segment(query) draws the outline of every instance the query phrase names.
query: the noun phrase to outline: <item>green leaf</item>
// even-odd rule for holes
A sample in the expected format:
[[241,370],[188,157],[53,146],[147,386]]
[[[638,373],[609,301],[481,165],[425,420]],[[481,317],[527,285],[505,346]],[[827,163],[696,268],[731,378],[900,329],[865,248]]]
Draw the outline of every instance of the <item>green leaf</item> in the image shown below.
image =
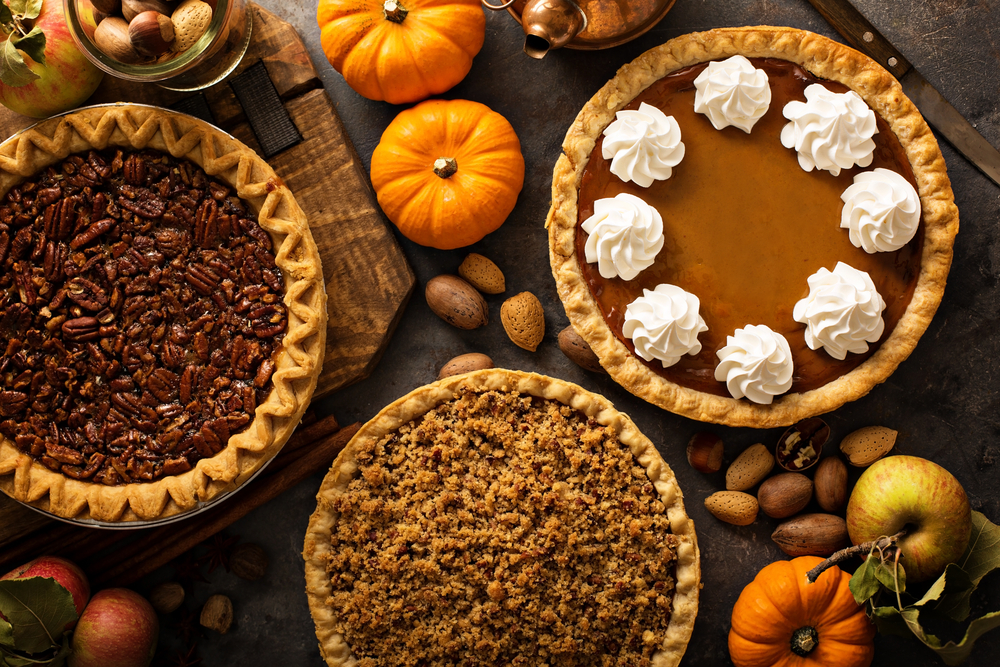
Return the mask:
[[6,85],[16,87],[25,85],[40,77],[30,69],[10,38],[4,42],[0,57],[0,80]]
[[858,605],[862,605],[872,597],[879,591],[879,583],[876,577],[875,570],[879,563],[878,557],[870,554],[863,564],[854,573],[849,582],[849,587]]
[[23,16],[26,11],[27,0],[9,0],[9,6],[11,13],[17,16]]
[[0,581],[0,608],[13,626],[14,645],[17,650],[27,653],[40,653],[59,645],[66,625],[76,621],[78,617],[71,593],[54,579],[35,577],[24,579],[13,579]]
[[41,12],[43,0],[28,0],[25,2],[22,1],[24,6],[22,18],[29,20],[37,18]]
[[0,645],[3,645],[13,647],[14,643],[13,633],[13,629],[10,623],[0,617]]
[[40,64],[45,64],[45,53],[46,39],[45,35],[40,27],[36,26],[28,34],[21,37],[11,37],[9,41],[13,42],[14,46],[18,49],[25,52],[34,61]]
[[893,635],[907,637],[912,635],[912,634],[907,624],[896,608],[891,606],[886,606],[882,607],[877,607],[872,610],[871,616],[881,634]]
[[7,24],[13,22],[13,16],[9,8],[5,3],[0,0],[0,23]]
[[905,571],[903,565],[890,564],[878,562],[875,565],[875,579],[890,591],[894,593],[901,593],[905,591]]
[[969,544],[964,555],[956,562],[967,573],[973,584],[977,585],[984,576],[1000,566],[1000,528],[988,520],[982,513],[973,511],[972,516],[972,530]]
[[931,609],[957,622],[967,620],[971,610],[970,603],[971,596],[977,587],[970,580],[968,574],[961,569],[957,564],[951,563],[929,589],[922,598],[911,606]]

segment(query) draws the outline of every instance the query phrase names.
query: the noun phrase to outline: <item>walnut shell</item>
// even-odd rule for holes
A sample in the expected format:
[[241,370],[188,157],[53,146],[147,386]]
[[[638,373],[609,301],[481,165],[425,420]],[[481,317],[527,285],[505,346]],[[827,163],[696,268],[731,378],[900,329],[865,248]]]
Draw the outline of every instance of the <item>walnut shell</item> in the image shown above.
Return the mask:
[[753,487],[766,477],[774,466],[776,460],[765,445],[758,443],[744,450],[728,468],[726,474],[726,489],[733,491],[745,491]]
[[477,370],[494,368],[494,364],[491,358],[485,354],[477,353],[467,353],[456,357],[452,359],[443,366],[439,372],[438,379],[442,379],[447,377]]
[[814,476],[814,483],[816,499],[821,508],[828,512],[837,512],[844,508],[848,499],[848,472],[846,464],[837,456],[830,456],[822,460],[817,467]]
[[200,615],[199,622],[203,627],[213,630],[221,634],[225,634],[230,629],[233,618],[233,608],[231,600],[224,595],[217,594],[210,597],[206,602]]
[[813,492],[813,481],[801,473],[786,472],[776,475],[764,481],[759,488],[757,496],[761,510],[771,518],[787,518],[801,511],[811,500]]
[[174,25],[175,37],[173,44],[173,50],[177,52],[183,52],[192,46],[206,31],[212,18],[213,11],[211,6],[201,0],[185,0],[171,13],[171,19]]
[[485,294],[499,294],[505,292],[505,279],[504,275],[497,265],[485,256],[475,253],[470,253],[459,266],[458,273],[478,290]]
[[850,540],[845,520],[841,517],[829,514],[816,513],[797,516],[779,525],[772,535],[772,540],[788,555],[794,557],[806,555],[828,556],[837,551],[850,545]]
[[736,491],[719,491],[706,498],[704,502],[706,509],[720,520],[734,525],[745,526],[755,522],[759,507],[757,499],[749,494]]
[[594,372],[606,373],[597,356],[586,341],[574,330],[571,324],[559,333],[558,342],[560,349],[569,359],[586,370]]
[[428,305],[435,314],[448,323],[460,329],[470,330],[486,325],[488,321],[488,307],[482,295],[463,279],[458,276],[446,274],[435,277],[428,281],[425,290],[425,297]]
[[851,465],[858,467],[867,467],[884,456],[893,448],[897,435],[897,431],[886,427],[876,426],[869,426],[857,430],[844,437],[840,445],[840,449]]
[[501,307],[501,321],[505,330],[512,342],[524,349],[534,352],[542,341],[544,337],[545,323],[542,305],[535,295],[530,292],[523,292],[506,300]]

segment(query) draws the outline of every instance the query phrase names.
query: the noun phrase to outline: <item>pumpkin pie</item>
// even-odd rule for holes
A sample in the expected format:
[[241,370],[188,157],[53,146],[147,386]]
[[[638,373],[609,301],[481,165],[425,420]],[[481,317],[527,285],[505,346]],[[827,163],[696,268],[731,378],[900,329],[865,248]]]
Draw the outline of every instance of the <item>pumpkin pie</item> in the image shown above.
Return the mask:
[[[693,419],[739,426],[767,427],[790,424],[861,397],[887,378],[912,351],[942,299],[959,217],[942,155],[928,126],[890,73],[859,52],[807,31],[763,26],[714,30],[681,36],[649,51],[625,67],[585,105],[568,131],[554,171],[552,204],[548,217],[551,268],[569,319],[617,383],[653,404]],[[884,303],[881,318],[859,334],[871,341],[823,348],[793,314],[797,303],[809,295],[811,282],[829,281],[830,271],[858,280],[857,273],[834,269],[841,262],[868,276]],[[602,201],[625,197],[640,198],[662,221],[662,249],[650,243],[632,254],[648,260],[634,275],[614,275],[586,257],[591,234],[583,227]],[[845,194],[858,175],[888,172],[919,195],[919,224],[902,243],[878,244],[841,227]],[[863,115],[872,111],[867,129],[857,125],[852,143],[868,147],[866,156],[843,167],[802,156],[786,127],[808,96],[834,94],[860,106]],[[625,182],[605,154],[606,130],[620,111],[657,109],[674,122],[683,145],[667,160],[666,176]],[[770,107],[747,127],[727,126],[698,104],[696,80],[710,65],[740,55],[768,75]],[[735,397],[718,368],[722,349],[739,345],[739,337],[765,329],[781,336],[774,355],[791,355],[777,396],[769,404]],[[666,362],[639,355],[626,311],[652,307],[641,300],[667,285],[698,298],[689,301],[703,322],[691,317],[689,343]]]
[[672,471],[634,423],[603,398],[564,381],[525,372],[491,369],[453,377],[419,388],[386,407],[360,430],[334,462],[321,487],[304,542],[307,594],[323,657],[328,665],[677,665],[685,651],[696,617],[700,574],[696,536]]
[[0,425],[0,488],[10,496],[61,517],[115,524],[162,519],[181,514],[238,487],[275,455],[297,425],[315,387],[325,348],[326,312],[320,260],[304,214],[270,167],[249,148],[204,122],[154,107],[118,105],[89,108],[43,122],[0,145]]

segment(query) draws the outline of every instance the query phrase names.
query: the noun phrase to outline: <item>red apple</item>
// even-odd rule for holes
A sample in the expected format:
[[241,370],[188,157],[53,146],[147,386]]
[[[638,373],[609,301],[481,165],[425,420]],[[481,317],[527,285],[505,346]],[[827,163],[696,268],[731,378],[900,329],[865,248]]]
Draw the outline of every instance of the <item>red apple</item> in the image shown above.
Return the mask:
[[969,542],[971,530],[971,509],[964,489],[952,474],[932,461],[917,457],[899,455],[881,459],[866,470],[858,480],[850,497],[846,515],[847,527],[852,542],[856,544],[894,535],[905,528],[908,533],[897,542],[903,554],[901,562],[905,569],[907,581],[917,582],[927,580],[940,574],[948,564],[956,561],[964,552]]
[[[78,615],[82,614],[90,597],[90,586],[87,578],[80,568],[68,560],[54,556],[41,556],[3,575],[0,580],[33,578],[37,577],[54,579],[72,594],[74,605]],[[72,628],[72,623],[67,628]]]
[[[40,28],[45,36],[45,64],[36,62],[23,51],[19,51],[31,71],[40,77],[22,86],[12,86],[0,83],[0,103],[18,113],[37,118],[42,118],[80,106],[95,90],[103,78],[103,73],[91,63],[75,44],[66,24],[61,0],[43,0],[40,14],[36,18],[25,21],[31,26]],[[0,40],[2,47],[6,37]]]
[[72,652],[68,660],[69,667],[146,667],[152,660],[156,648],[159,627],[157,615],[150,603],[142,596],[128,589],[119,588],[102,590],[95,594],[80,619],[72,639]]

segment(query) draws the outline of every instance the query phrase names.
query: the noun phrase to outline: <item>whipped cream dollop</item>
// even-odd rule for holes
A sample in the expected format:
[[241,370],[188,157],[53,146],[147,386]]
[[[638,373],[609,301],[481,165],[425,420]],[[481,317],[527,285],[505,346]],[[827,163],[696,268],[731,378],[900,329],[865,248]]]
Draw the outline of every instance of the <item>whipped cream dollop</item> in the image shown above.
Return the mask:
[[684,354],[697,355],[703,347],[698,339],[698,334],[709,329],[699,313],[700,303],[696,296],[674,285],[661,283],[652,290],[644,289],[643,294],[627,306],[623,327],[623,334],[632,340],[637,354],[646,361],[659,360],[665,368],[676,364]]
[[793,319],[806,325],[805,338],[807,344],[813,351],[823,347],[829,355],[838,360],[844,360],[847,353],[864,353],[868,351],[868,343],[877,342],[884,330],[883,312],[885,304],[868,273],[856,269],[839,261],[833,272],[822,268],[808,278],[809,294],[797,302],[793,310]]
[[727,345],[716,351],[720,361],[715,370],[715,380],[726,382],[730,394],[737,399],[745,397],[758,404],[770,404],[775,396],[786,392],[792,385],[793,362],[789,345],[785,338],[765,325],[749,325],[735,331],[732,336],[727,336]]
[[643,270],[652,265],[658,252],[662,249],[664,242],[662,217],[658,211],[638,197],[627,193],[621,193],[612,198],[604,198],[594,201],[594,213],[582,223],[582,229],[589,234],[585,246],[585,258],[588,263],[597,263],[600,275],[606,279],[619,277],[626,281],[634,278]]
[[766,72],[753,66],[748,59],[740,55],[735,55],[725,60],[710,62],[694,81],[696,88],[694,110],[707,116],[717,131],[732,125],[749,134],[753,126],[768,110],[771,99],[771,92]]
[[888,169],[878,168],[871,171],[859,173],[854,178],[853,184],[846,189],[841,196],[843,206],[840,227],[849,229],[849,237],[852,244],[870,253],[895,251],[907,244],[915,236],[920,220],[921,206],[918,194],[913,186],[901,175]]
[[673,116],[667,116],[660,109],[643,102],[637,110],[622,110],[617,112],[616,119],[605,129],[602,150],[603,158],[612,160],[610,171],[626,182],[632,181],[642,187],[648,187],[656,180],[665,180],[671,177],[673,168],[681,162],[685,153],[685,147],[681,140],[681,130]]
[[794,101],[784,105],[783,116],[791,121],[782,130],[780,136],[781,143],[787,148],[793,148],[797,151],[799,164],[807,172],[815,168],[828,170],[834,176],[838,176],[841,170],[855,166],[868,167],[872,161],[875,144],[872,138],[877,131],[875,114],[854,90],[843,93],[833,93],[820,84],[811,84],[805,90],[806,102]]

